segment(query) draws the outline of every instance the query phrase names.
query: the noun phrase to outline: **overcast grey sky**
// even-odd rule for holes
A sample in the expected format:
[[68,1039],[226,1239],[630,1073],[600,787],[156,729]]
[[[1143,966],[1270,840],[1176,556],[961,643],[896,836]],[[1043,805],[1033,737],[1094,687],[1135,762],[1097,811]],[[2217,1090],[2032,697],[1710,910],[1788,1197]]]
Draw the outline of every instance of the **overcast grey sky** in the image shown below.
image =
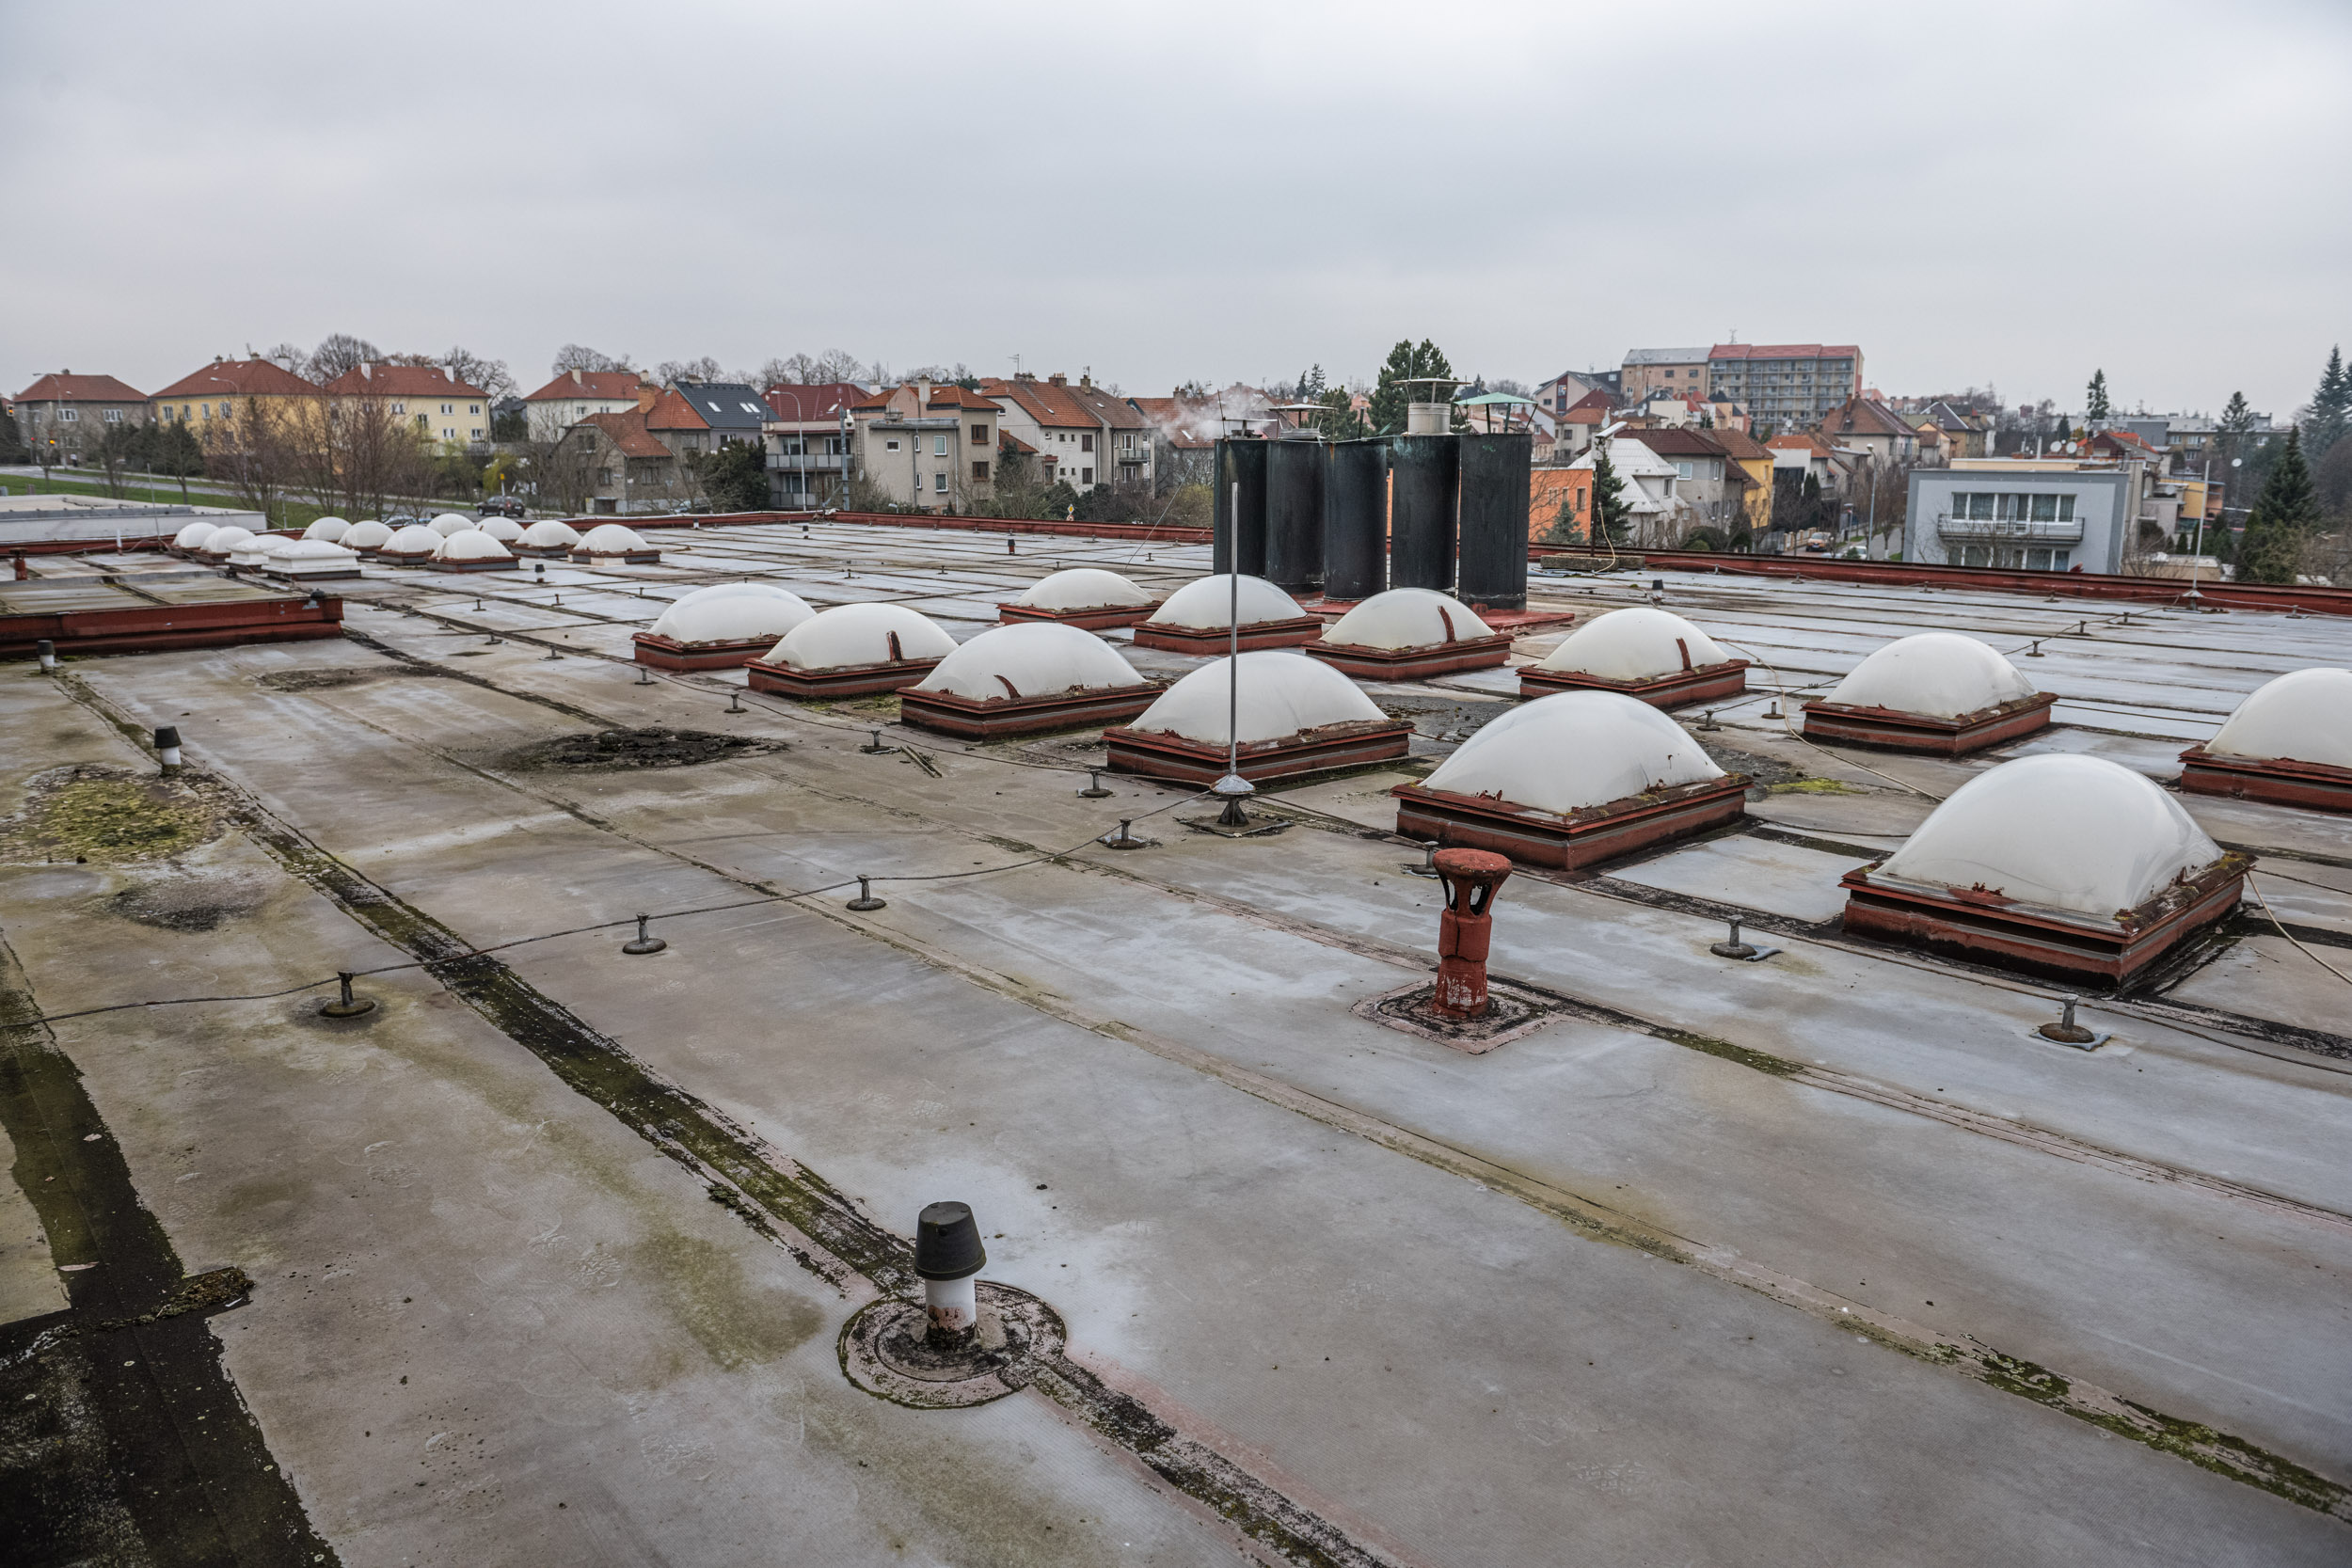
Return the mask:
[[2281,415],[2308,397],[2329,342],[2351,337],[2352,5],[2310,3],[1598,5],[613,5],[215,4],[7,7],[0,59],[11,192],[0,272],[0,375],[12,392],[45,369],[109,372],[151,390],[217,355],[350,330],[393,351],[469,346],[535,385],[566,341],[650,362],[711,354],[731,366],[834,346],[896,365],[962,361],[982,373],[1083,369],[1142,394],[1188,379],[1371,373],[1396,338],[1435,338],[1460,372],[1534,380],[1646,346],[1739,340],[1859,341],[1871,382],[1892,394],[1995,382],[2011,403],[2052,395],[2070,407],[2100,366],[2122,405],[2215,409],[2233,388]]

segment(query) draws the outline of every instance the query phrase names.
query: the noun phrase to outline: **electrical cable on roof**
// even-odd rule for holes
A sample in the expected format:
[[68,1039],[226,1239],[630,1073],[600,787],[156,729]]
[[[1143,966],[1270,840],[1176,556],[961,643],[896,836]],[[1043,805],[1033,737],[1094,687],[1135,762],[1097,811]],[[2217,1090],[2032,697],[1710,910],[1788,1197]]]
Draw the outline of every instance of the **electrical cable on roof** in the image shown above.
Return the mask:
[[2245,874],[2246,884],[2254,894],[2256,900],[2283,938],[2330,974],[2348,984],[2352,984],[2352,976],[2328,962],[2289,931],[2269,906],[2250,867]]

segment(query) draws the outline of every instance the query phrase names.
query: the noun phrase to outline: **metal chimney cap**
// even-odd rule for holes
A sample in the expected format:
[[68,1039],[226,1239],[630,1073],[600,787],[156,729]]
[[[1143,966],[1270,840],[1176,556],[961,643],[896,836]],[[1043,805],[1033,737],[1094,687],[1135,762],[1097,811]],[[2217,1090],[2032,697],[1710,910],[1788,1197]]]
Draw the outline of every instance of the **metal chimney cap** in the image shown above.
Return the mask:
[[176,748],[182,744],[180,734],[174,726],[158,727],[154,732],[154,745],[157,750]]
[[946,1280],[960,1279],[979,1272],[987,1259],[970,1206],[959,1201],[943,1201],[927,1205],[919,1213],[914,1270],[921,1278]]

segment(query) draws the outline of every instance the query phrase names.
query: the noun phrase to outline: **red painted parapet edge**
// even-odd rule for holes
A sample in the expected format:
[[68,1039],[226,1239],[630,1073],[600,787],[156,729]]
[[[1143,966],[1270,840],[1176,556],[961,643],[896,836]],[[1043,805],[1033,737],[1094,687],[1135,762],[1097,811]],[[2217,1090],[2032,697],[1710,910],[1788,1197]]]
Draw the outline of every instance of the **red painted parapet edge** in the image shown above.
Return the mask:
[[[1133,642],[1136,647],[1212,657],[1225,655],[1234,646],[1232,629],[1183,627],[1147,621],[1136,624]],[[1239,629],[1238,652],[1297,646],[1319,639],[1324,622],[1318,617],[1311,615],[1279,620],[1243,624]]]
[[2352,812],[2352,768],[2289,759],[2255,759],[2210,752],[2201,744],[2179,754],[2184,767],[2180,782],[2185,790],[2329,812]]
[[634,530],[784,524],[796,526],[815,522],[840,522],[892,527],[1110,539],[1156,540],[1173,544],[1209,543],[1212,531],[1183,526],[1107,523],[1055,519],[1012,519],[911,513],[802,512],[763,512],[681,515],[650,516],[611,514],[567,517],[563,520],[583,532],[581,526],[618,521]]
[[774,647],[776,637],[691,643],[647,632],[632,633],[634,661],[655,668],[684,672],[744,667]]
[[1009,736],[1119,723],[1137,716],[1160,695],[1162,684],[1155,681],[1133,688],[1085,689],[1034,697],[975,699],[949,692],[922,690],[911,686],[900,690],[900,719],[906,723],[968,738],[990,739]]
[[1803,733],[1805,736],[1874,747],[1954,756],[2008,741],[2048,725],[2055,694],[2046,692],[1949,719],[1883,708],[1812,701],[1804,705]]
[[[1409,723],[1378,719],[1317,727],[1279,739],[1241,746],[1237,760],[1241,776],[1253,782],[1282,779],[1393,760],[1407,755],[1412,730]],[[1225,774],[1228,753],[1224,744],[1201,742],[1168,734],[1117,727],[1104,732],[1109,770],[1208,784]]]
[[1753,782],[1746,774],[1736,774],[1630,797],[1563,816],[1494,798],[1432,790],[1418,782],[1395,785],[1390,792],[1398,801],[1397,833],[1404,837],[1490,850],[1532,865],[1577,870],[1736,820],[1744,814],[1745,792]]
[[[1616,557],[1625,566],[1910,586],[1969,587],[2013,593],[2162,603],[2184,601],[2191,585],[2187,579],[2124,575],[1964,567],[1911,562],[1857,561],[1804,556],[1740,554],[1728,552],[1644,550]],[[2195,585],[2204,605],[2218,609],[2299,610],[2307,613],[2352,615],[2352,588],[2202,581]],[[1558,556],[1583,562],[1609,559],[1581,549],[1532,546],[1531,560]]]
[[897,691],[920,681],[942,660],[931,658],[880,662],[821,671],[805,671],[755,658],[745,664],[751,689],[777,694],[799,700],[828,700]]
[[1508,662],[1512,637],[1506,633],[1487,637],[1393,649],[1333,643],[1320,639],[1303,644],[1303,651],[1354,678],[1380,681],[1408,681],[1465,671],[1503,666]]
[[306,596],[182,605],[139,605],[121,609],[0,616],[0,657],[32,657],[40,640],[51,640],[62,656],[167,651],[173,649],[341,637],[343,600],[321,595],[315,604]]
[[1574,671],[1549,670],[1528,665],[1519,669],[1519,698],[1523,699],[1569,690],[1606,690],[1630,696],[1658,707],[1668,708],[1698,702],[1737,697],[1744,692],[1747,659],[1737,659],[1678,672],[1643,681],[1614,681]]
[[1154,600],[1141,606],[1106,606],[1057,610],[1021,605],[1013,602],[1000,602],[998,606],[1000,625],[1029,622],[1059,624],[1088,630],[1101,630],[1136,625],[1156,611],[1161,601]]
[[1975,960],[2067,979],[2097,981],[2121,988],[2235,909],[2251,858],[2231,851],[2193,879],[2176,884],[2134,909],[2106,918],[2020,903],[1975,890],[1937,889],[1872,876],[1875,866],[1859,867],[1840,879],[1850,895],[1843,921],[1845,931],[1938,950]]

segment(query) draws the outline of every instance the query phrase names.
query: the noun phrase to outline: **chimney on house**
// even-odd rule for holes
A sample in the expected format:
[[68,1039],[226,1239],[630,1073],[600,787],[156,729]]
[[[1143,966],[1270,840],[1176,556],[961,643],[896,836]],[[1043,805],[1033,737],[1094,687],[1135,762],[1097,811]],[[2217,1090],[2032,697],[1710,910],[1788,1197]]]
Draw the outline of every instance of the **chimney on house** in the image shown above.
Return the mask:
[[917,417],[930,405],[932,388],[932,381],[927,376],[917,378],[916,385],[918,395]]
[[574,368],[569,372],[571,381],[577,386],[583,384],[582,371],[578,368]]
[[1050,383],[1057,387],[1064,387],[1068,385],[1066,373],[1062,372],[1054,372],[1049,378]]
[[372,380],[372,362],[362,360],[358,367],[364,380]]
[[636,390],[637,408],[641,412],[649,412],[660,397],[661,389],[652,385],[641,384]]

